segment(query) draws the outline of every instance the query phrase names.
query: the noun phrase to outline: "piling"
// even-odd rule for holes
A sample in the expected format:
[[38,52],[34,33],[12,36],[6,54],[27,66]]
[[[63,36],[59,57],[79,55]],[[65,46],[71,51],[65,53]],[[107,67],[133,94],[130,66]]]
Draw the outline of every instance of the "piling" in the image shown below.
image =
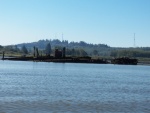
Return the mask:
[[3,59],[4,61],[5,52],[3,51],[2,61]]

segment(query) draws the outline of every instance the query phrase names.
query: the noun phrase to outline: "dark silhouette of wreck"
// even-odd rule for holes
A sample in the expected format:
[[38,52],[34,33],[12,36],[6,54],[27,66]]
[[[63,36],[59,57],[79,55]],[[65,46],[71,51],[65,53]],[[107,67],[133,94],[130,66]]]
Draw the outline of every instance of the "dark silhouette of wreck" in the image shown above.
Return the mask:
[[47,55],[45,56],[39,55],[38,48],[34,47],[34,51],[33,56],[24,56],[26,55],[19,57],[14,57],[8,58],[4,58],[5,60],[9,60],[24,61],[32,61],[47,62],[54,62],[69,63],[93,63],[102,64],[106,64],[108,63],[107,60],[101,59],[92,59],[92,58],[88,56],[80,57],[70,57],[66,56],[66,49],[64,46],[62,50],[56,49],[55,48],[55,52],[54,56]]
[[112,64],[117,64],[130,65],[137,65],[138,61],[139,60],[131,58],[125,57],[121,57],[123,58],[116,58],[112,60],[111,61]]
[[116,64],[131,65],[137,65],[138,61],[137,59],[133,59],[126,57],[118,58],[114,58],[116,59],[111,60],[111,62],[107,62],[109,61],[105,59],[92,59],[92,58],[88,56],[80,57],[72,57],[74,56],[70,57],[66,56],[66,49],[67,48],[63,47],[62,50],[56,49],[55,50],[54,56],[51,56],[51,53],[46,54],[46,56],[42,56],[42,53],[40,57],[38,48],[34,47],[33,46],[34,53],[33,51],[33,56],[28,56],[24,55],[20,57],[14,57],[4,58],[4,54],[5,54],[3,51],[3,58],[1,59],[6,60],[11,60],[26,61],[30,61],[45,62],[54,62],[69,63],[89,63],[104,64],[113,63],[111,64]]

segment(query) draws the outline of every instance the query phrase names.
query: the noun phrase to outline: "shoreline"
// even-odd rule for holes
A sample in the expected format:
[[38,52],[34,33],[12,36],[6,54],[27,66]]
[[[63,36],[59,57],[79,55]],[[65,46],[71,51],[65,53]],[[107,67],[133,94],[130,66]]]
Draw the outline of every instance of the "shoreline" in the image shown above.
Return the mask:
[[[119,65],[132,65],[130,64],[119,64],[105,63],[95,63],[81,62],[62,62],[56,61],[58,62],[50,61],[42,61],[32,60],[34,61],[30,60],[8,60],[6,59],[6,61],[26,61],[35,62],[43,62],[47,63],[45,62],[58,63],[77,63],[90,64],[106,64]],[[137,63],[137,65],[146,66],[150,66],[150,63]],[[1,60],[5,61],[5,60],[1,59],[0,60]]]
[[[6,57],[3,59],[1,58],[0,60],[6,60],[10,61],[8,60],[15,61],[26,61],[41,62],[47,62],[62,63],[79,63],[94,64],[107,64],[122,65],[134,65],[136,64],[119,64],[115,63],[117,64],[111,63],[111,62],[110,60],[102,59],[91,59],[88,57],[74,58],[70,57],[62,58],[55,58],[41,57],[37,58],[31,57]],[[136,65],[138,65],[150,66],[150,62],[139,61]]]
[[37,58],[29,57],[17,57],[19,58],[15,57],[10,57],[12,58],[8,57],[10,58],[5,58],[0,60],[5,60],[20,61],[26,61],[41,62],[47,62],[62,63],[86,63],[91,64],[89,63],[94,64],[109,64],[109,62],[105,61],[107,60],[101,59],[97,59],[83,58],[72,58],[68,57],[64,58],[53,58],[41,57]]

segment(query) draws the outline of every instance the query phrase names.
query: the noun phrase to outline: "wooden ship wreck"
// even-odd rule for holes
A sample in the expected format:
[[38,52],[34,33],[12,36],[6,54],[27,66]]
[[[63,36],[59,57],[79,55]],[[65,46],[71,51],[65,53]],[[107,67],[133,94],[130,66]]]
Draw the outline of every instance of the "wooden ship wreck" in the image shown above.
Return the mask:
[[39,49],[34,48],[34,52],[33,56],[29,56],[13,57],[6,57],[5,59],[4,54],[3,52],[3,56],[2,60],[7,60],[22,61],[28,61],[43,62],[49,62],[64,63],[87,63],[102,64],[106,64],[108,63],[106,59],[92,59],[92,58],[88,56],[80,57],[75,57],[71,56],[73,57],[66,56],[66,49],[65,47],[61,50],[55,49],[55,53],[54,56],[46,55],[48,56],[40,56],[38,50]]
[[111,61],[112,64],[116,64],[129,65],[137,65],[138,61],[137,59],[125,57],[120,57],[122,58],[116,58],[112,60]]

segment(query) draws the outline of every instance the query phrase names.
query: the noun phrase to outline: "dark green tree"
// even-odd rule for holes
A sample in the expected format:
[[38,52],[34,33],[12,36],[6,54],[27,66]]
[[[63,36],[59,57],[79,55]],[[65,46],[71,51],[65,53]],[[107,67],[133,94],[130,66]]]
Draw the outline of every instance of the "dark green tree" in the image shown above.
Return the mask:
[[72,52],[72,56],[75,56],[75,49],[73,47]]
[[4,47],[0,45],[0,49],[2,49]]
[[98,51],[97,50],[93,50],[93,54],[96,55],[98,55]]
[[22,46],[22,51],[24,54],[28,54],[28,51],[25,45]]
[[87,56],[88,54],[82,49],[80,49],[79,52],[80,52],[80,56]]
[[51,46],[49,42],[46,46],[45,51],[46,55],[49,56],[50,56],[51,52]]

